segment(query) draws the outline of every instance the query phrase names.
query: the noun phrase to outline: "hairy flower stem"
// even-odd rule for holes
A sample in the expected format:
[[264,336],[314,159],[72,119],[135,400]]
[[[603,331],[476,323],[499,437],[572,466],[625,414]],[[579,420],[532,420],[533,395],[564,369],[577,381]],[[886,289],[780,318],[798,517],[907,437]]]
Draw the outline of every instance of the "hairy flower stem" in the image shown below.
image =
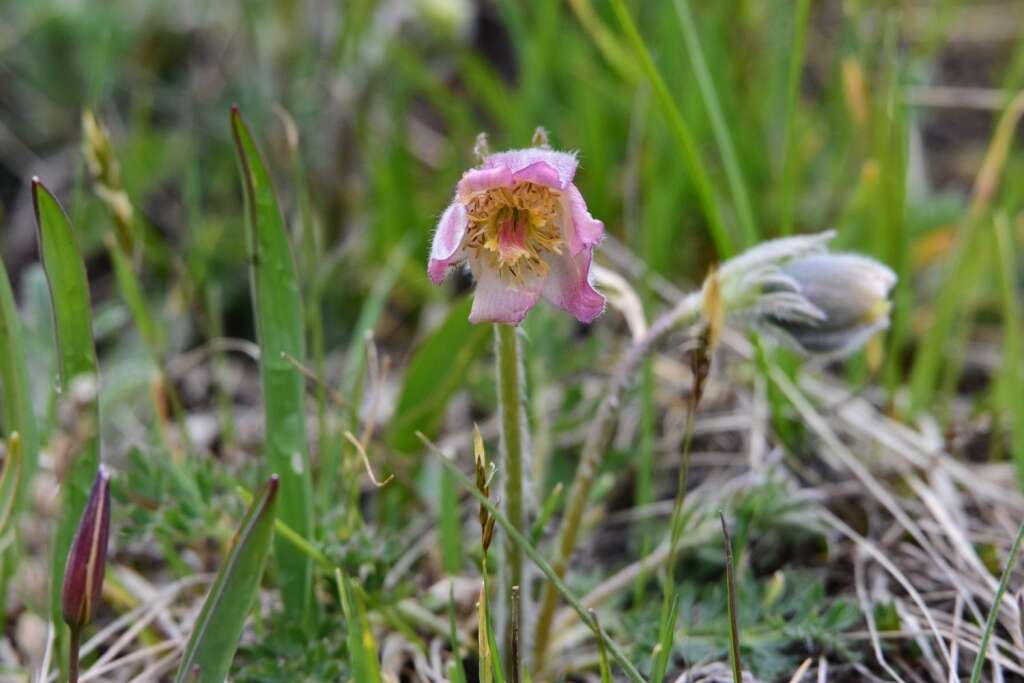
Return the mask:
[[[507,517],[516,530],[525,535],[529,532],[524,513],[525,469],[524,465],[525,431],[522,406],[523,386],[523,371],[519,356],[519,345],[516,328],[512,325],[495,324],[501,429],[503,499]],[[523,555],[518,545],[506,535],[504,560],[500,577],[500,594],[509,610],[503,625],[502,641],[505,652],[505,671],[513,672],[520,670],[519,648],[513,646],[513,624],[522,624],[522,601],[516,599],[513,593],[523,585]]]
[[68,683],[78,683],[79,677],[79,661],[80,639],[81,628],[70,628],[69,651],[69,660]]
[[[695,292],[686,296],[672,309],[657,319],[643,336],[636,341],[619,363],[609,382],[602,401],[586,436],[558,535],[557,552],[553,567],[559,578],[564,576],[574,551],[583,517],[596,474],[610,438],[620,410],[622,397],[637,375],[641,363],[659,341],[677,327],[693,321],[701,314],[702,292]],[[540,671],[543,667],[558,597],[556,589],[549,583],[544,585],[534,640],[534,668]]]

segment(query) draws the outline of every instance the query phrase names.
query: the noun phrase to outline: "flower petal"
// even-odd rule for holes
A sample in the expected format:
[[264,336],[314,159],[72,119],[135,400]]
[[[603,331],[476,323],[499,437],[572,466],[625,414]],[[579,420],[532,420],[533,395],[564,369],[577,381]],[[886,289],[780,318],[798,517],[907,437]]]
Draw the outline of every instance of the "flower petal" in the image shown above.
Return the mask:
[[466,197],[470,195],[499,187],[510,187],[513,183],[511,170],[506,165],[495,165],[467,171],[458,182],[457,191],[459,197]]
[[471,323],[491,322],[517,324],[523,320],[529,310],[536,304],[544,287],[544,279],[537,276],[527,276],[519,282],[512,282],[501,279],[499,273],[484,260],[471,254],[469,258],[470,267],[476,278],[476,285],[473,303],[469,318]]
[[584,323],[590,323],[603,312],[605,305],[605,297],[595,290],[590,281],[590,269],[592,254],[591,249],[585,249],[575,256],[550,254],[544,258],[550,269],[543,293],[545,298],[553,304],[565,310]]
[[530,181],[554,189],[563,190],[571,183],[575,174],[578,164],[575,154],[540,148],[528,148],[502,152],[490,155],[484,161],[483,168],[497,168],[504,167],[510,169],[516,178],[516,182]]
[[467,219],[464,207],[458,201],[454,201],[443,213],[434,236],[428,266],[428,275],[435,285],[442,283],[449,268],[465,258],[462,242],[467,228]]
[[604,225],[602,221],[596,219],[589,213],[584,199],[575,184],[570,183],[565,192],[565,197],[563,201],[563,216],[568,216],[568,220],[563,219],[563,237],[573,256],[579,254],[583,249],[597,245],[602,239],[604,235]]
[[553,167],[544,161],[537,161],[515,172],[512,177],[514,184],[525,182],[530,182],[542,186],[557,190],[562,190],[565,186],[562,182],[558,171]]

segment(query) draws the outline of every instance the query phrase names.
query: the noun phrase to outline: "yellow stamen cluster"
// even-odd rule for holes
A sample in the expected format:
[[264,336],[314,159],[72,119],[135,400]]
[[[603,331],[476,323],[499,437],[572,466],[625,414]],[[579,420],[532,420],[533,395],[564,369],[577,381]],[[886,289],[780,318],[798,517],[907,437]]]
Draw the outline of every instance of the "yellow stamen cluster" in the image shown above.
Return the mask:
[[546,187],[529,182],[522,182],[511,188],[497,188],[477,193],[465,202],[469,221],[464,245],[488,259],[489,265],[499,272],[500,276],[519,281],[526,274],[545,276],[549,268],[542,257],[546,253],[561,254],[562,239],[559,223],[560,199],[559,193]]

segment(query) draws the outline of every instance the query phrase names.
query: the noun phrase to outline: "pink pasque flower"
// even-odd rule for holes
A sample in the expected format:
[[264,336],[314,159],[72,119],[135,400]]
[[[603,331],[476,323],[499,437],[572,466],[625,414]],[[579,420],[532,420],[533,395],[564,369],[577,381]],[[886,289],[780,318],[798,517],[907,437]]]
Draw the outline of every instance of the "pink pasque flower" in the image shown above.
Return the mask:
[[427,273],[435,284],[441,284],[450,268],[466,260],[477,282],[469,321],[519,324],[542,295],[550,302],[588,324],[603,311],[606,299],[591,286],[590,275],[593,248],[603,238],[604,224],[590,215],[582,195],[572,181],[577,167],[576,155],[539,147],[488,154],[479,167],[466,172],[458,183],[454,200],[441,216],[431,249]]

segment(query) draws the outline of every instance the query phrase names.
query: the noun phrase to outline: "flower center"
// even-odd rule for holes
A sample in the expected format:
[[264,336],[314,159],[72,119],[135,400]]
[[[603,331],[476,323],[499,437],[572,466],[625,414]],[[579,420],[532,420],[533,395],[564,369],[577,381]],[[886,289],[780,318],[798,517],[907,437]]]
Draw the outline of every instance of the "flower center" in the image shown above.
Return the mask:
[[562,241],[558,219],[560,207],[560,197],[556,191],[530,182],[522,182],[511,188],[497,188],[475,194],[465,203],[469,221],[465,242],[466,246],[475,250],[478,256],[488,258],[488,263],[503,276],[519,281],[526,275],[545,276],[549,268],[542,256],[547,253],[560,254]]

